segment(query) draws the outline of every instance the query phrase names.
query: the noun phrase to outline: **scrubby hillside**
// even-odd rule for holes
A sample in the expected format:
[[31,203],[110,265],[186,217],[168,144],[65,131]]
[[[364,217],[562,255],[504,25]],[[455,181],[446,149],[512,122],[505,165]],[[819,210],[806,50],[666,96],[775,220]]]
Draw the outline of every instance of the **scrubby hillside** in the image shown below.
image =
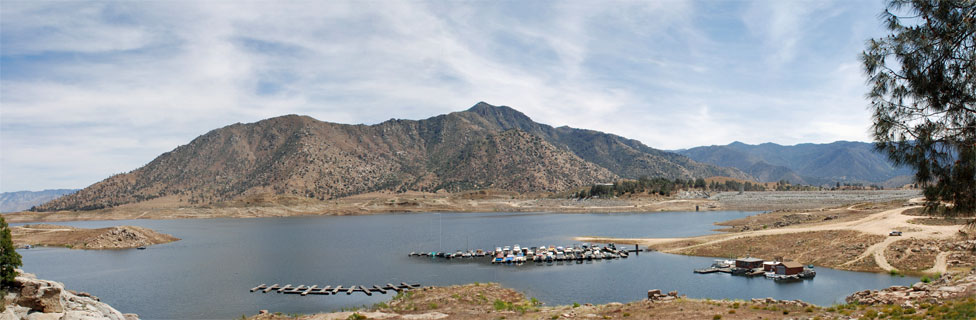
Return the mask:
[[158,157],[144,167],[106,179],[76,193],[36,207],[40,211],[98,209],[164,197],[182,205],[203,205],[263,194],[290,195],[322,200],[380,190],[403,191],[457,191],[490,187],[519,192],[560,191],[584,185],[646,175],[655,177],[684,178],[718,176],[751,178],[738,170],[697,163],[683,156],[650,148],[636,141],[600,132],[539,124],[514,109],[480,103],[470,109],[422,120],[391,120],[374,125],[351,125],[322,122],[306,116],[289,115],[247,124],[236,124],[214,130]]

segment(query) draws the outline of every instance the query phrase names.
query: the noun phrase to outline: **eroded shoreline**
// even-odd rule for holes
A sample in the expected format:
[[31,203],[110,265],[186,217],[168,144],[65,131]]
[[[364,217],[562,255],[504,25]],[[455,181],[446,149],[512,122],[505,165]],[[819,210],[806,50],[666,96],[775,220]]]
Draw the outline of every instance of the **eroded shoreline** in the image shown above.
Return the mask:
[[257,197],[210,206],[184,206],[172,199],[161,198],[139,203],[104,209],[88,211],[24,212],[4,214],[5,219],[12,223],[101,220],[230,218],[252,218],[320,215],[360,215],[394,213],[445,212],[539,212],[562,213],[662,212],[671,211],[721,211],[725,210],[746,211],[795,210],[811,210],[849,205],[857,203],[905,200],[919,196],[916,190],[882,190],[878,191],[835,191],[718,193],[705,198],[694,198],[642,196],[607,199],[565,199],[492,191],[478,191],[455,194],[410,192],[402,193],[379,192],[352,196],[334,200],[322,201],[293,197]]

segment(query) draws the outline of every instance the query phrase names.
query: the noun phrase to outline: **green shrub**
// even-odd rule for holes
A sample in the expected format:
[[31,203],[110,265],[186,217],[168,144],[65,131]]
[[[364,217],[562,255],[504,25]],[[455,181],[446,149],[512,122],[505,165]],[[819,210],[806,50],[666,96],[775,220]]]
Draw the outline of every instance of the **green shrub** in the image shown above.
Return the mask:
[[576,302],[574,302],[572,307],[575,308],[581,307],[580,306],[580,304]]
[[495,310],[498,311],[505,310],[506,308],[506,302],[499,299],[496,299],[493,305]]
[[0,216],[0,287],[5,287],[11,285],[17,275],[16,268],[22,266],[21,256],[16,251],[13,245],[10,229],[2,216]]

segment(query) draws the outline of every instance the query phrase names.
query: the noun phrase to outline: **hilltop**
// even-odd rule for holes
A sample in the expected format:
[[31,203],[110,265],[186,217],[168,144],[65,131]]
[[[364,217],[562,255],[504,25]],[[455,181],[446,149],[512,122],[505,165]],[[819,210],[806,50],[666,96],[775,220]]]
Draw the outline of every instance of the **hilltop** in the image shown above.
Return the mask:
[[44,203],[70,193],[77,191],[77,189],[52,189],[54,190],[32,191],[28,191],[6,192],[0,193],[0,212],[16,212],[26,210],[36,205]]
[[752,179],[740,170],[699,163],[681,155],[651,148],[635,140],[596,131],[539,124],[515,109],[480,102],[470,109],[421,120],[392,119],[375,125],[351,125],[320,121],[306,116],[288,115],[246,124],[235,124],[211,131],[131,172],[115,175],[77,192],[35,207],[35,211],[92,210],[146,202],[169,206],[205,206],[269,195],[322,201],[377,191],[456,192],[489,188],[523,193],[536,192],[556,192],[590,184],[643,176],[682,178],[725,176]]
[[675,151],[696,161],[721,166],[737,168],[763,182],[771,182],[786,180],[795,183],[817,185],[840,183],[859,183],[876,184],[894,187],[910,183],[912,171],[908,168],[895,166],[885,155],[875,150],[873,144],[862,142],[839,141],[826,144],[814,144],[810,143],[785,146],[772,143],[753,145],[737,142],[726,145],[705,146]]

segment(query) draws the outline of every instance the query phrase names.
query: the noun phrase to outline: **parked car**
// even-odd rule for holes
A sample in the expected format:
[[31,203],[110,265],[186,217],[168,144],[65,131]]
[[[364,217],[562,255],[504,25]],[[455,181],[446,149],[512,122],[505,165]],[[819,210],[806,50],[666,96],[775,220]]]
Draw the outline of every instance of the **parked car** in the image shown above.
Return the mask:
[[900,231],[892,231],[888,234],[891,236],[902,236],[902,232]]

